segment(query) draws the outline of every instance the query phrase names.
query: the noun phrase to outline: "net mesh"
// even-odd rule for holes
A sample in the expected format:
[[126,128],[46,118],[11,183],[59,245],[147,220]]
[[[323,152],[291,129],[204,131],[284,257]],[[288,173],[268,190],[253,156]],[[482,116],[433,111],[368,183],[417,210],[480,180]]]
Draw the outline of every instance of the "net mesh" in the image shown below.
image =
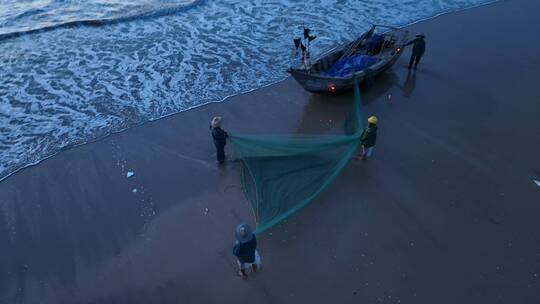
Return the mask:
[[234,158],[241,162],[241,181],[244,194],[251,203],[256,219],[257,227],[256,231],[261,232],[265,230],[291,215],[309,203],[317,196],[336,178],[352,157],[358,146],[360,136],[364,128],[361,110],[361,99],[357,82],[354,86],[354,100],[352,109],[346,122],[343,135],[302,135],[298,134],[288,135],[231,135],[229,139],[232,144]]

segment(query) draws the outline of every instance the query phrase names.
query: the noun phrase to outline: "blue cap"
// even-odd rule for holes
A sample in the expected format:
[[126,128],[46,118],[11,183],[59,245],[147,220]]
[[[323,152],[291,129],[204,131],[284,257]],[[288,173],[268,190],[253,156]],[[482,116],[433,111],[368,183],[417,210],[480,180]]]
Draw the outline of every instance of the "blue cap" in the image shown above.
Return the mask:
[[253,231],[251,227],[249,225],[245,224],[241,224],[236,227],[235,234],[236,238],[240,243],[244,243],[247,242],[251,240],[253,236]]

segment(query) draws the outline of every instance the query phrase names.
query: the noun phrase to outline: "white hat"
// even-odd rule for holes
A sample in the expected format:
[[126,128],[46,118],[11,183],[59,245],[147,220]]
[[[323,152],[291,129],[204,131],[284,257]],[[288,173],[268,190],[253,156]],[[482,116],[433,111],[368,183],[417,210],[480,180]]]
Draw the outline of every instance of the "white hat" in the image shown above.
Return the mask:
[[222,117],[218,116],[217,116],[212,119],[211,124],[212,128],[215,128],[220,126],[221,125]]

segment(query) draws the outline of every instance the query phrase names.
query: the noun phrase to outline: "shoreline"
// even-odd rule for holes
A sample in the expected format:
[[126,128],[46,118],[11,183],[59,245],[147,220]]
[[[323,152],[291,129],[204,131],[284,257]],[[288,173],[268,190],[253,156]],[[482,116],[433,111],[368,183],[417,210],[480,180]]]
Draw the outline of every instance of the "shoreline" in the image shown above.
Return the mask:
[[[61,148],[57,151],[33,163],[24,166],[0,178],[0,183],[21,171],[38,165],[42,162],[67,150],[74,149],[78,147],[104,140],[113,135],[127,131],[133,128],[141,127],[145,124],[158,121],[172,116],[177,115],[202,107],[217,103],[221,103],[236,96],[253,92],[285,81],[292,76],[287,75],[282,80],[275,81],[263,86],[232,94],[224,97],[217,101],[212,101],[195,106],[176,112],[171,113],[154,119],[144,121],[138,124],[116,131],[111,132],[101,137],[93,139],[80,143],[71,145]],[[504,0],[487,0],[487,2],[457,9],[444,11],[430,17],[424,18],[398,27],[400,28],[404,28],[408,27],[449,14],[455,13],[484,6],[491,5]],[[0,34],[0,42],[4,40],[21,37],[26,34],[11,36],[10,32],[10,36],[4,39]],[[31,35],[35,32],[39,33],[46,31],[50,31],[50,29],[43,30],[42,28],[37,30],[32,30]],[[185,9],[189,7],[182,7],[179,9]],[[76,23],[82,22],[81,20]]]

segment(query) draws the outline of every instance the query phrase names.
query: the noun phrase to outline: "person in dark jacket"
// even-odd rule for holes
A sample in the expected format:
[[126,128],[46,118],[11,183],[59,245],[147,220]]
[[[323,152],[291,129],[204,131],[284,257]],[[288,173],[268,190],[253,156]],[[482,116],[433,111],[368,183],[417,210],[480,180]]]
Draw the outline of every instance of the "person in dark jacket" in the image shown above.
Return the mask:
[[374,116],[370,116],[368,119],[368,125],[366,129],[365,128],[360,138],[362,149],[361,159],[365,160],[366,158],[371,157],[373,149],[376,143],[377,131],[377,127],[378,119]]
[[246,224],[241,224],[237,226],[235,231],[236,243],[233,248],[233,253],[237,260],[239,268],[238,275],[244,279],[247,279],[246,266],[250,265],[253,272],[257,272],[261,264],[260,256],[257,250],[257,241],[255,236],[250,226]]
[[411,69],[413,66],[414,63],[414,68],[416,71],[417,66],[421,59],[425,51],[426,43],[424,38],[425,38],[424,34],[420,33],[415,36],[417,37],[404,45],[407,46],[413,44],[413,48],[408,68]]
[[210,128],[211,128],[212,137],[217,151],[217,160],[219,164],[223,164],[225,160],[225,152],[224,150],[226,143],[228,135],[221,127],[222,118],[218,116],[212,119]]
[[378,34],[375,34],[369,39],[368,44],[368,54],[373,55],[374,55],[378,54],[381,50],[384,42],[384,38],[383,36]]

